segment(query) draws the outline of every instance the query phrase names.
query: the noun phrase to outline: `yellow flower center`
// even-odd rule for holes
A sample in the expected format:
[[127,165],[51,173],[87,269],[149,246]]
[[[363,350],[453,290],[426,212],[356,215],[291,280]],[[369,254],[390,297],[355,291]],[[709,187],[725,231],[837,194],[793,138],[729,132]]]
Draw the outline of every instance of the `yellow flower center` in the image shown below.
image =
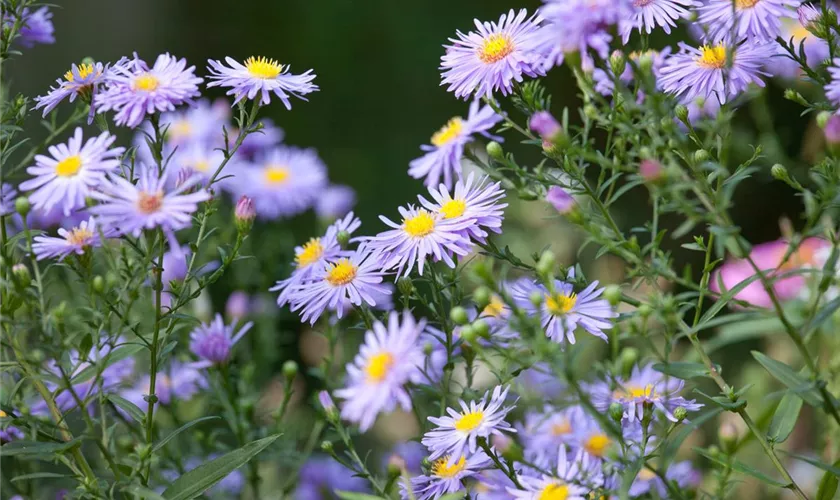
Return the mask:
[[192,125],[188,120],[184,119],[180,119],[170,125],[168,132],[171,136],[172,139],[180,138],[179,139],[190,137],[192,134]]
[[463,128],[463,120],[459,117],[454,117],[447,122],[440,130],[433,134],[431,141],[432,145],[439,147],[460,136]]
[[604,434],[595,434],[589,437],[584,445],[587,452],[594,456],[601,457],[610,443],[610,439]]
[[630,397],[635,398],[651,398],[655,396],[655,387],[651,384],[647,384],[644,388],[636,386],[631,386],[627,388],[627,393]]
[[77,227],[70,231],[66,236],[67,242],[73,245],[85,245],[89,239],[93,238],[93,232],[86,228]]
[[272,79],[277,77],[282,70],[283,66],[273,59],[268,59],[264,57],[250,57],[245,62],[245,66],[250,75],[256,78],[265,79]]
[[578,298],[575,293],[571,293],[569,296],[555,294],[546,296],[545,303],[546,307],[551,314],[556,315],[563,315],[571,311],[574,307]]
[[760,0],[735,0],[736,7],[739,9],[746,9],[754,7]]
[[192,166],[193,170],[201,172],[207,172],[209,169],[209,162],[206,160],[202,159],[194,162]]
[[64,160],[59,161],[55,168],[56,175],[63,177],[68,177],[75,176],[79,171],[82,165],[82,161],[80,155],[75,155],[62,159]]
[[376,382],[381,382],[386,376],[394,362],[393,356],[387,352],[382,352],[372,356],[368,362],[367,366],[365,369],[369,381]]
[[462,415],[455,423],[455,429],[464,432],[469,432],[475,429],[482,423],[484,416],[483,412],[479,410]]
[[482,316],[499,317],[503,313],[504,309],[504,304],[499,296],[493,295],[490,301],[486,307],[482,311]]
[[464,200],[460,200],[452,199],[443,204],[439,210],[439,212],[443,215],[445,219],[450,219],[462,216],[466,209],[466,204]]
[[649,481],[655,478],[656,474],[650,469],[646,467],[642,469],[641,469],[638,475],[638,478],[644,481]]
[[707,46],[701,47],[701,54],[697,60],[697,62],[700,66],[711,69],[719,69],[725,67],[727,55],[726,52],[726,48],[723,44],[719,44],[713,47]]
[[303,245],[303,250],[295,256],[295,261],[298,269],[303,268],[308,266],[319,259],[323,254],[324,249],[319,238],[311,238],[307,243]]
[[539,495],[538,500],[566,500],[569,495],[568,487],[564,484],[550,484],[541,491]]
[[145,214],[150,214],[158,211],[161,207],[163,203],[163,192],[159,191],[155,193],[140,192],[138,196],[137,206],[140,211]]
[[413,217],[403,220],[403,228],[407,234],[413,237],[425,237],[434,231],[435,225],[435,220],[432,214],[425,210],[421,210]]
[[450,456],[448,455],[435,461],[432,466],[431,469],[432,474],[438,477],[445,478],[451,478],[462,472],[465,467],[466,463],[465,457],[463,456],[456,462],[449,464]]
[[1,410],[0,411],[0,418],[4,418],[8,416],[7,415],[5,411]]
[[143,73],[135,78],[132,85],[133,90],[137,91],[138,90],[149,92],[153,91],[157,89],[160,83],[157,77],[149,73]]
[[282,166],[272,165],[265,168],[264,175],[265,181],[269,184],[273,185],[277,185],[282,184],[286,182],[290,176],[290,172],[288,168]]
[[795,26],[792,27],[789,32],[789,35],[794,38],[794,41],[797,42],[804,40],[811,36],[811,34],[808,29],[797,22],[793,21],[791,22],[795,22]]
[[511,40],[507,35],[501,34],[494,34],[485,38],[479,53],[479,59],[486,64],[494,63],[502,59],[508,55],[514,50],[514,46]]
[[565,435],[571,433],[572,429],[569,421],[564,419],[562,422],[556,423],[551,426],[551,434],[554,436],[558,436]]
[[326,280],[333,286],[346,285],[355,279],[357,272],[357,267],[348,260],[349,259],[344,258],[332,265],[326,276]]
[[[94,66],[91,64],[81,64],[77,66],[79,77],[82,79],[84,79],[91,75],[94,71]],[[74,82],[74,77],[72,69],[65,73],[65,79],[69,82]]]

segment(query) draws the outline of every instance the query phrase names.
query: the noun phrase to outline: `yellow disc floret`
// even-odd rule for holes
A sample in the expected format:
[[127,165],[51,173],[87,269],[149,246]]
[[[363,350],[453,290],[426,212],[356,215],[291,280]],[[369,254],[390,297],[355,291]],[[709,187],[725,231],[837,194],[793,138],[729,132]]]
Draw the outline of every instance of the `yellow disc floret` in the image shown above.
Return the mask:
[[700,48],[701,53],[696,62],[701,66],[712,69],[719,69],[724,67],[727,61],[727,49],[722,43],[715,46],[704,46]]
[[157,89],[160,83],[158,78],[150,73],[146,72],[136,77],[133,81],[132,86],[133,90],[138,91],[144,91],[149,92],[153,91]]
[[463,456],[457,461],[450,464],[449,462],[451,458],[447,455],[437,460],[432,464],[431,471],[433,475],[443,478],[451,478],[462,472],[466,464],[466,458]]
[[[77,66],[78,74],[81,79],[84,79],[91,75],[95,70],[93,64],[81,64]],[[73,82],[75,78],[71,68],[71,70],[65,73],[65,79],[69,82]]]
[[502,59],[514,51],[514,45],[509,37],[504,34],[493,34],[484,39],[483,43],[478,53],[479,59],[486,64],[494,63]]
[[450,219],[458,217],[464,214],[466,208],[466,204],[464,200],[456,199],[452,199],[443,204],[439,210],[439,212],[443,215],[445,219]]
[[610,439],[604,434],[598,433],[590,436],[585,442],[584,447],[588,453],[597,457],[603,456],[610,443]]
[[435,225],[435,218],[431,213],[425,210],[421,210],[414,216],[403,220],[403,229],[409,236],[416,237],[425,237],[434,231]]
[[80,155],[72,155],[58,162],[55,168],[55,175],[62,177],[71,177],[76,175],[82,167],[82,161]]
[[67,242],[73,245],[82,246],[86,245],[89,240],[93,237],[93,233],[90,229],[81,227],[77,227],[68,232],[65,238],[66,238]]
[[334,286],[346,285],[354,280],[357,274],[357,267],[348,259],[344,258],[331,265],[331,266],[326,275],[326,281]]
[[459,117],[454,117],[447,122],[444,126],[431,137],[431,143],[435,146],[439,147],[447,143],[461,135],[463,127],[463,120]]
[[477,410],[462,415],[455,423],[455,429],[464,432],[469,432],[475,429],[483,422],[484,414],[481,410]]
[[369,381],[381,382],[387,375],[393,365],[394,361],[393,356],[387,352],[382,352],[371,356],[365,369]]
[[569,488],[564,484],[550,484],[543,489],[538,496],[538,500],[567,500],[569,493]]
[[265,79],[272,79],[277,77],[281,73],[283,66],[273,59],[269,59],[264,57],[250,57],[245,62],[245,66],[250,75],[256,78]]
[[295,256],[295,261],[298,269],[303,268],[308,266],[319,259],[323,254],[324,249],[322,244],[320,238],[311,238],[303,247],[302,251]]
[[290,176],[290,170],[284,166],[272,165],[265,168],[264,173],[265,182],[271,185],[277,185],[285,183]]
[[546,296],[545,303],[546,307],[551,314],[556,315],[563,315],[571,311],[574,307],[577,300],[577,295],[572,292],[569,296],[557,294]]

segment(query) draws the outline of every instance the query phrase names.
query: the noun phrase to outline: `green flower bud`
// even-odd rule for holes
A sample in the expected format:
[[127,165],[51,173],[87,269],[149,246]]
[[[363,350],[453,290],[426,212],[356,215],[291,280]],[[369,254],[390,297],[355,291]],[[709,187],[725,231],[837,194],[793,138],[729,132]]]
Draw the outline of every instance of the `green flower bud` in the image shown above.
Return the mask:
[[617,285],[612,284],[607,286],[604,291],[603,296],[611,305],[616,306],[620,303],[622,298],[622,294],[621,287]]
[[333,454],[333,443],[329,441],[326,440],[321,443],[320,447],[322,451],[329,454]]
[[790,100],[799,104],[803,106],[810,107],[811,104],[798,92],[790,88],[789,88],[784,91],[784,99]]
[[585,116],[591,119],[597,118],[598,114],[597,108],[594,105],[590,104],[586,104],[584,107],[584,112]]
[[627,62],[624,53],[618,50],[614,50],[609,59],[610,67],[614,75],[620,75],[624,72]]
[[412,281],[408,276],[403,276],[397,280],[396,284],[398,289],[403,296],[410,296],[414,291],[414,286]]
[[706,161],[711,157],[710,152],[704,149],[700,149],[695,151],[694,155],[694,159],[697,163],[701,163]]
[[641,304],[637,309],[640,315],[640,316],[644,318],[649,316],[653,313],[653,308],[649,305],[645,303],[646,304]]
[[12,273],[16,284],[21,287],[27,287],[31,282],[31,275],[29,270],[24,264],[20,263],[12,266]]
[[673,414],[679,423],[680,422],[685,419],[687,415],[687,411],[685,407],[679,406],[674,410]]
[[639,358],[639,351],[635,348],[631,347],[627,347],[622,350],[619,357],[619,360],[621,371],[625,376],[630,374],[634,365],[635,365]]
[[834,114],[828,111],[823,111],[818,113],[816,118],[816,122],[820,128],[824,128],[829,119]]
[[92,287],[95,292],[100,294],[104,292],[105,288],[105,280],[101,275],[96,275],[93,279],[92,283]]
[[338,242],[342,249],[346,249],[350,241],[351,236],[349,232],[345,231],[340,231],[336,237]]
[[550,250],[545,250],[540,257],[536,267],[538,273],[542,275],[548,275],[552,273],[554,269],[556,262],[556,257],[554,253]]
[[45,358],[45,354],[43,350],[39,349],[33,349],[30,353],[30,354],[29,358],[35,363],[39,363],[43,362]]
[[470,325],[464,325],[460,330],[460,336],[463,341],[469,344],[474,344],[478,338],[478,334],[474,328]]
[[688,117],[689,113],[688,108],[682,104],[678,104],[674,109],[676,117],[682,122],[688,125],[689,123]]
[[783,165],[776,163],[771,168],[771,174],[775,179],[784,181],[788,179],[789,177],[787,169]]
[[545,299],[542,292],[536,290],[530,293],[529,299],[532,304],[536,307],[541,307]]
[[22,217],[26,217],[31,210],[31,206],[30,202],[27,197],[21,196],[15,200],[15,209]]
[[478,319],[472,323],[471,328],[475,331],[476,335],[481,337],[488,338],[490,332],[489,325],[486,321],[482,319]]
[[505,155],[502,147],[499,143],[495,141],[490,141],[486,146],[486,151],[489,157],[498,160],[503,160]]
[[619,422],[622,420],[624,412],[623,406],[620,403],[614,402],[610,404],[608,412],[610,416],[615,422]]
[[282,371],[284,376],[289,382],[294,379],[298,372],[298,364],[293,360],[287,360],[282,367]]
[[481,286],[476,289],[473,293],[472,297],[473,301],[479,309],[483,309],[490,303],[491,299],[491,293],[489,289],[485,286]]
[[450,311],[450,319],[455,323],[459,325],[464,325],[468,323],[469,319],[466,311],[463,307],[459,306],[454,306]]

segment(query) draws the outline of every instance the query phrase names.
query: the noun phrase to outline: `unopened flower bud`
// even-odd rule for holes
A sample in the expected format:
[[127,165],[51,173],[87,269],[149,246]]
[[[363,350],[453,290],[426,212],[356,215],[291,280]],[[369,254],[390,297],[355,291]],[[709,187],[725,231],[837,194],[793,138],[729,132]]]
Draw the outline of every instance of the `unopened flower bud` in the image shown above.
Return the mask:
[[284,376],[289,382],[294,379],[298,372],[298,364],[293,360],[287,360],[282,367],[282,371]]
[[15,199],[15,209],[22,217],[26,217],[30,211],[31,205],[27,197],[22,196]]
[[627,375],[631,373],[633,367],[638,360],[639,356],[639,351],[635,348],[631,347],[627,347],[622,350],[619,357],[619,360],[622,374]]
[[339,231],[336,237],[338,242],[342,249],[346,249],[350,241],[351,236],[348,231]]
[[554,253],[549,250],[545,250],[541,255],[537,264],[536,267],[537,272],[542,275],[548,275],[553,273],[556,262],[556,257]]
[[822,111],[817,114],[816,119],[817,124],[820,128],[824,128],[827,122],[834,114],[829,111]]
[[[733,422],[724,420],[721,424],[718,430],[718,437],[721,447],[727,452],[732,452],[739,438],[739,432],[737,427]],[[674,412],[674,416],[677,417],[677,411],[682,409],[683,416],[686,412],[684,407],[678,407]]]
[[408,276],[403,276],[397,280],[396,284],[398,289],[402,295],[406,296],[410,296],[414,290],[414,286],[412,281]]
[[495,141],[490,141],[486,146],[486,151],[488,156],[496,160],[504,160],[504,151],[502,147],[499,143]]
[[532,304],[536,307],[540,307],[543,305],[544,299],[543,293],[537,290],[530,293],[529,299]]
[[548,191],[546,195],[546,199],[561,215],[569,215],[576,207],[576,202],[572,196],[564,189],[558,186],[552,186]]
[[795,102],[801,105],[807,107],[811,105],[799,92],[789,88],[784,91],[784,98],[791,101]]
[[406,463],[404,458],[396,454],[392,454],[389,458],[387,462],[387,473],[390,478],[394,478],[400,476],[406,468]]
[[31,281],[31,275],[29,270],[24,264],[20,263],[12,266],[12,273],[15,280],[15,283],[21,287],[25,287],[29,285]]
[[253,200],[247,196],[243,195],[239,200],[236,205],[234,213],[235,222],[237,229],[240,233],[245,233],[249,232],[253,224],[256,214]]
[[333,443],[329,441],[326,440],[321,443],[320,447],[322,451],[331,455],[333,454]]
[[470,325],[466,325],[460,328],[459,335],[462,340],[468,344],[474,344],[478,337],[478,335],[474,328]]
[[318,394],[318,399],[321,406],[328,419],[333,420],[338,416],[338,411],[336,406],[330,395],[327,391],[320,391]]
[[611,305],[616,306],[620,304],[622,298],[622,294],[621,287],[614,284],[612,284],[607,286],[604,290],[603,296]]
[[611,419],[618,423],[622,420],[624,412],[623,406],[620,403],[614,402],[610,404],[608,411]]
[[648,304],[644,303],[639,306],[637,310],[638,310],[639,315],[644,318],[649,316],[653,312],[653,308]]
[[774,164],[771,168],[771,175],[775,178],[779,180],[786,180],[789,176],[787,170],[783,165],[779,164]]
[[821,9],[811,4],[801,4],[797,10],[798,18],[799,22],[805,29],[818,38],[827,39],[829,35],[829,27],[837,23],[837,16],[835,11],[829,7],[826,12],[826,19],[823,19],[823,13]]
[[619,50],[614,50],[610,56],[609,60],[610,68],[615,76],[620,76],[624,71],[626,67],[627,63],[626,57],[623,52]]
[[92,287],[95,292],[100,294],[104,292],[105,288],[105,280],[101,275],[96,275],[93,279],[92,283]]
[[29,359],[35,363],[39,363],[43,362],[45,358],[45,354],[43,350],[39,349],[34,349],[32,350],[31,350],[29,355]]
[[687,415],[687,411],[685,407],[679,406],[674,410],[673,414],[674,416],[677,420],[679,422],[683,421],[686,417]]
[[694,155],[694,159],[697,163],[701,163],[707,161],[711,156],[709,152],[705,149],[700,149],[695,151]]
[[428,356],[432,354],[434,350],[434,345],[430,342],[426,342],[423,346],[423,351],[424,355]]
[[472,328],[479,337],[489,338],[489,331],[490,333],[489,325],[486,320],[481,319],[477,319],[479,320],[474,321],[471,326]]
[[687,125],[689,124],[688,118],[689,114],[689,110],[686,106],[682,104],[678,104],[674,109],[675,115],[679,120]]
[[450,314],[450,319],[455,323],[459,325],[464,325],[468,323],[469,319],[466,310],[460,306],[456,306],[451,309]]
[[533,114],[529,120],[529,128],[539,134],[542,139],[554,146],[565,146],[567,142],[567,138],[565,132],[559,122],[547,111],[540,111]]
[[662,179],[665,172],[662,166],[658,161],[650,159],[645,159],[640,162],[639,169],[639,174],[645,181],[652,182],[656,182]]
[[480,310],[483,310],[490,302],[492,297],[489,289],[485,286],[480,286],[474,290],[472,297],[473,301]]

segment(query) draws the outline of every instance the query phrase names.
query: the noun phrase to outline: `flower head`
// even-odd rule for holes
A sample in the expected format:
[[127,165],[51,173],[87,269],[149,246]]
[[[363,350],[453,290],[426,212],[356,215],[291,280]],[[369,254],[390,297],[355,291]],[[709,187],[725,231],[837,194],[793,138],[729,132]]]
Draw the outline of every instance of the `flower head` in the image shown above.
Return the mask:
[[559,213],[564,215],[569,213],[576,207],[576,201],[566,190],[559,186],[553,186],[548,189],[546,196],[546,199]]
[[460,411],[452,408],[447,408],[447,416],[427,418],[437,427],[425,434],[421,442],[428,447],[431,453],[430,459],[434,460],[445,455],[452,457],[460,457],[468,451],[471,455],[476,452],[478,446],[477,441],[478,437],[488,438],[492,435],[497,435],[503,432],[517,432],[504,419],[515,406],[504,406],[509,387],[496,386],[491,395],[488,391],[480,400],[468,403],[460,401]]
[[523,424],[517,426],[525,458],[531,462],[544,467],[554,463],[557,457],[557,450],[563,445],[571,445],[575,443],[576,431],[586,417],[584,410],[578,406],[561,409],[547,406],[540,412],[533,412],[526,413]]
[[512,9],[506,14],[502,14],[498,23],[474,21],[476,30],[468,33],[457,32],[457,39],[450,39],[452,45],[445,46],[447,52],[441,57],[442,85],[449,85],[448,90],[454,92],[457,97],[465,99],[474,93],[479,97],[491,96],[493,92],[500,92],[504,95],[511,94],[514,82],[521,82],[524,75],[532,77],[542,76],[546,73],[542,68],[542,55],[537,48],[537,35],[541,18],[538,13],[528,17],[525,8],[516,13]]
[[0,216],[3,216],[11,214],[15,212],[15,202],[18,192],[11,184],[3,182],[4,183],[0,183]]
[[827,68],[831,77],[831,81],[825,86],[825,90],[826,96],[830,101],[836,105],[840,105],[840,58],[836,58],[832,61],[832,65]]
[[[54,27],[52,20],[53,15],[46,6],[33,11],[27,7],[22,10],[21,17],[23,21],[18,36],[15,41],[19,43],[22,47],[30,48],[37,44],[55,44]],[[16,20],[14,14],[2,20],[2,26],[4,29],[11,26]]]
[[[816,68],[825,60],[829,58],[830,54],[827,42],[815,36],[806,26],[807,20],[800,15],[799,19],[786,17],[781,19],[782,38],[787,41],[792,40],[797,53],[801,43],[804,48],[805,62],[809,67]],[[785,49],[779,44],[778,54],[768,62],[768,69],[775,75],[787,78],[798,78],[803,71],[799,63],[791,58]],[[801,12],[806,8],[811,6],[805,4],[800,8]]]
[[242,167],[233,180],[231,189],[240,195],[247,195],[253,199],[259,218],[273,219],[295,215],[309,208],[321,194],[323,188],[327,186],[326,167],[313,149],[301,149],[292,147],[278,146],[260,156],[254,164],[247,164]]
[[234,105],[244,98],[252,100],[259,96],[260,103],[266,105],[270,103],[272,93],[278,97],[287,109],[291,109],[290,95],[306,101],[304,95],[319,90],[317,85],[310,83],[316,78],[311,69],[299,75],[291,74],[289,65],[282,65],[275,60],[264,57],[250,57],[242,64],[229,57],[225,57],[226,66],[217,60],[208,60],[210,74],[208,87],[218,86],[231,89],[226,94],[235,96]]
[[472,223],[461,231],[464,236],[483,243],[488,235],[488,230],[497,233],[501,233],[501,226],[504,215],[503,209],[507,207],[507,203],[500,203],[505,194],[499,182],[491,183],[486,175],[474,183],[474,174],[470,173],[466,180],[459,180],[456,184],[452,195],[444,185],[440,185],[438,189],[430,187],[428,192],[434,201],[429,201],[421,196],[418,197],[421,204],[428,210],[450,221],[468,221]]
[[450,267],[455,268],[455,263],[450,254],[463,256],[468,254],[472,245],[468,239],[463,235],[463,231],[472,223],[468,220],[447,219],[442,215],[409,205],[408,208],[398,208],[403,219],[400,225],[383,216],[379,217],[385,224],[393,228],[368,239],[371,250],[382,253],[383,269],[397,269],[397,275],[408,275],[416,265],[418,272],[422,276],[426,258],[431,256],[436,261],[442,260]]
[[519,474],[518,479],[524,490],[509,488],[508,492],[514,499],[537,500],[553,500],[557,499],[568,500],[587,500],[588,489],[580,485],[581,469],[585,467],[585,459],[580,451],[572,461],[568,460],[566,447],[562,445],[559,449],[556,474],[552,475],[543,474],[537,477]]
[[322,191],[315,203],[315,211],[318,217],[324,219],[336,219],[344,216],[351,211],[356,202],[356,196],[355,192],[351,187],[343,185],[331,185]]
[[96,220],[92,217],[69,230],[62,228],[58,230],[59,238],[39,235],[34,237],[33,250],[37,259],[54,258],[62,260],[72,253],[80,255],[90,248],[101,246],[101,241],[96,224]]
[[799,6],[799,2],[791,0],[717,0],[711,0],[697,8],[699,23],[708,27],[707,40],[714,43],[725,41],[749,39],[757,42],[772,41],[781,34],[781,19],[797,17],[795,8]]
[[[57,86],[51,87],[47,95],[34,98],[37,104],[34,109],[43,109],[43,117],[50,112],[62,101],[68,98],[69,102],[74,102],[77,97],[81,97],[86,102],[91,101],[91,108],[87,123],[91,123],[96,109],[93,105],[92,100],[101,86],[107,79],[110,71],[109,67],[99,62],[90,63],[72,64],[70,70],[65,73],[63,78],[56,79]],[[123,59],[116,64],[124,64]]]
[[[463,455],[457,456],[446,455],[433,462],[428,475],[421,475],[411,478],[409,487],[405,482],[401,483],[401,491],[403,499],[415,497],[419,500],[427,500],[440,498],[448,494],[458,492],[465,489],[463,481],[467,479],[476,477],[481,470],[491,464],[490,459],[483,451],[478,452],[468,456]],[[409,496],[407,490],[410,488],[413,495]]]
[[134,128],[141,124],[147,114],[174,110],[176,106],[185,103],[192,103],[192,99],[199,96],[198,84],[204,80],[194,75],[194,66],[187,67],[186,59],[179,59],[167,53],[158,56],[152,67],[135,55],[134,59],[123,65],[118,65],[112,68],[112,73],[108,80],[106,89],[98,93],[94,101],[99,112],[112,110],[116,112],[114,123]]
[[35,165],[27,168],[27,173],[35,177],[20,184],[20,189],[26,191],[35,190],[29,197],[34,209],[40,211],[48,211],[55,207],[61,207],[65,216],[70,215],[72,211],[85,206],[85,198],[92,195],[93,191],[105,180],[106,174],[118,168],[120,163],[118,158],[124,151],[123,147],[109,148],[117,138],[105,132],[83,144],[82,128],[77,128],[73,136],[67,143],[49,147],[49,156],[35,155]]
[[639,420],[643,418],[646,406],[662,412],[668,420],[676,422],[673,412],[676,408],[681,407],[688,411],[698,411],[703,405],[679,396],[679,392],[683,389],[684,381],[654,370],[652,365],[648,365],[643,368],[635,367],[627,380],[617,379],[615,388],[611,390],[607,384],[599,384],[593,387],[593,404],[601,411],[606,411],[612,402],[620,403],[625,411],[624,416],[631,420]]
[[11,420],[9,415],[4,411],[0,409],[0,444],[4,444],[16,440],[24,439],[24,433],[17,427],[9,424],[6,420]]
[[426,186],[436,186],[442,181],[447,188],[451,188],[454,177],[461,178],[462,172],[461,163],[465,146],[474,139],[473,135],[478,134],[490,138],[499,139],[493,136],[489,135],[488,131],[502,119],[490,106],[481,107],[477,100],[471,103],[468,116],[466,120],[459,117],[452,118],[438,131],[431,138],[431,145],[424,145],[420,148],[425,151],[424,155],[410,162],[409,175],[414,178],[423,178]]
[[226,325],[221,315],[217,314],[212,322],[208,324],[203,324],[196,328],[190,335],[190,349],[195,355],[203,360],[213,364],[222,364],[229,360],[232,348],[253,326],[253,322],[248,322],[236,332],[234,325]]
[[677,95],[683,100],[690,100],[698,97],[711,98],[714,94],[722,105],[742,92],[752,83],[763,87],[764,83],[761,77],[768,75],[761,69],[768,58],[772,57],[776,50],[772,44],[761,44],[746,42],[739,45],[729,45],[722,43],[694,48],[680,43],[681,51],[667,57],[661,69],[659,83],[666,92]]
[[626,21],[622,23],[620,29],[624,43],[628,41],[633,30],[650,34],[657,27],[661,27],[665,33],[670,34],[671,28],[675,28],[677,19],[688,19],[692,14],[691,10],[700,7],[702,3],[695,0],[633,0],[632,5],[633,9],[631,17]]
[[389,316],[387,325],[380,322],[374,323],[373,328],[366,333],[364,342],[353,362],[347,366],[348,379],[344,388],[335,392],[336,396],[344,400],[341,412],[342,419],[358,424],[363,432],[371,427],[379,413],[393,411],[399,407],[410,412],[412,405],[406,384],[419,382],[421,375],[420,370],[424,357],[419,338],[425,327],[425,320],[416,321],[408,311],[403,313],[401,323],[398,312],[392,311]]
[[[101,191],[92,195],[101,203],[91,208],[91,212],[98,215],[103,227],[121,234],[130,234],[138,238],[143,230],[159,227],[170,233],[189,227],[192,222],[192,215],[197,209],[199,203],[208,200],[210,195],[202,189],[184,195],[201,180],[193,176],[180,186],[171,190],[166,189],[168,173],[167,168],[159,175],[156,167],[136,166],[135,171],[139,178],[135,184],[118,175],[110,175],[110,181],[100,185]],[[170,241],[174,240],[174,236],[170,234]]]
[[299,470],[298,484],[293,496],[296,500],[332,500],[337,498],[335,491],[361,492],[369,491],[366,480],[358,476],[352,471],[331,457],[327,456],[314,456],[306,461]]

